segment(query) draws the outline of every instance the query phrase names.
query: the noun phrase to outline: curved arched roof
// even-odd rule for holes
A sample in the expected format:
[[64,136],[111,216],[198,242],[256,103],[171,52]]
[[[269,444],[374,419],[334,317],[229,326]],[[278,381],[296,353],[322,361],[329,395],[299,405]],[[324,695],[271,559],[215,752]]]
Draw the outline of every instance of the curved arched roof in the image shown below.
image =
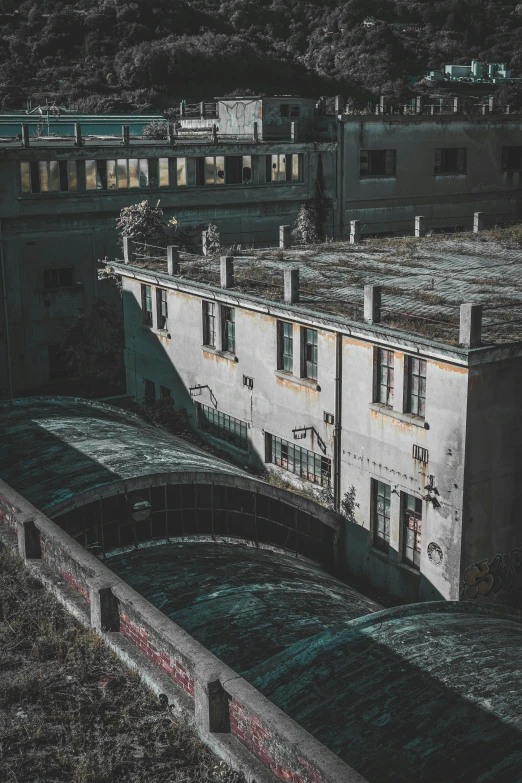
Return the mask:
[[37,507],[46,510],[82,492],[128,479],[162,473],[190,472],[199,471],[248,476],[247,473],[180,439],[146,423],[134,414],[99,402],[67,397],[28,397],[0,404],[0,477]]

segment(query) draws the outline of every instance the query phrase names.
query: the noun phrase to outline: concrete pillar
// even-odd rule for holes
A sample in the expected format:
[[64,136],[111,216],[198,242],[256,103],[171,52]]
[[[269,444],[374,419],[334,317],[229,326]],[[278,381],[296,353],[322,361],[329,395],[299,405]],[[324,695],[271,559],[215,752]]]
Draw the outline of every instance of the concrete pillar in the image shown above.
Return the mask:
[[279,245],[280,249],[285,249],[290,247],[291,243],[291,226],[287,225],[283,225],[279,227]]
[[127,264],[132,264],[134,258],[134,254],[132,244],[132,238],[126,235],[123,239],[124,263]]
[[297,268],[284,269],[284,301],[291,304],[299,302],[299,269]]
[[234,284],[234,258],[231,256],[220,256],[220,284],[222,288],[231,288]]
[[385,97],[384,96],[380,96],[379,101],[379,114],[385,114],[387,109],[387,102]]
[[495,96],[490,96],[488,100],[489,111],[490,113],[494,113],[496,108],[496,100]]
[[212,143],[216,144],[218,139],[217,138],[217,126],[218,125],[214,124],[212,126]]
[[460,113],[462,108],[461,99],[457,96],[456,95],[453,99],[453,113]]
[[471,348],[475,348],[481,345],[482,306],[469,303],[465,303],[460,305],[460,320],[459,343],[464,347]]
[[182,102],[180,104],[180,118],[186,117],[185,116],[185,104],[186,103]]
[[298,140],[298,123],[293,121],[292,123],[291,121],[290,135],[292,143],[293,142],[297,142]]
[[168,123],[167,132],[167,139],[169,144],[174,144],[175,142],[175,135],[173,123]]
[[167,246],[167,270],[169,275],[175,275],[179,274],[179,250],[178,246]]
[[474,215],[473,229],[473,233],[478,233],[482,231],[483,229],[483,212],[475,212]]
[[417,114],[422,114],[424,110],[424,97],[422,96],[417,96],[415,100],[415,110]]
[[364,320],[368,323],[379,323],[381,319],[381,285],[364,285]]
[[29,129],[28,125],[24,123],[21,127],[22,131],[22,146],[27,148],[28,146],[29,148]]
[[129,126],[127,125],[122,125],[122,142],[124,146],[128,146],[129,145],[130,135]]
[[19,554],[25,561],[29,559],[42,559],[42,553],[40,537],[40,533],[36,526],[33,518],[25,516],[17,520],[17,533]]
[[202,233],[202,252],[205,257],[208,254],[207,235],[207,230],[203,230]]
[[91,626],[99,632],[120,631],[119,603],[112,591],[112,586],[104,579],[99,577],[87,578],[87,583],[89,591],[91,618]]
[[214,678],[210,681],[203,676],[195,676],[194,681],[195,721],[201,734],[205,736],[214,733],[230,733],[229,697],[219,680],[214,673]]
[[338,115],[344,113],[344,100],[343,96],[339,95],[335,95],[335,114]]
[[258,128],[258,124],[259,123],[255,122],[253,124],[253,138],[254,142],[258,142],[259,140]]
[[75,146],[80,147],[81,147],[83,143],[82,136],[81,126],[79,123],[75,123],[74,126],[74,142]]
[[350,223],[350,244],[356,244],[360,243],[361,239],[361,221],[357,220],[351,220]]
[[425,226],[425,216],[415,216],[415,237],[421,237],[425,236],[426,229]]
[[200,117],[203,118],[204,116],[204,102],[200,102]]

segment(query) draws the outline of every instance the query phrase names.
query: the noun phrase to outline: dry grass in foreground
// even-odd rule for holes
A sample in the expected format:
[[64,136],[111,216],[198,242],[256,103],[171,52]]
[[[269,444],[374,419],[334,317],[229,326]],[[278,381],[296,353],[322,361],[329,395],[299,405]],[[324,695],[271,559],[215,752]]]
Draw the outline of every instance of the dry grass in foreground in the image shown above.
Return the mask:
[[164,709],[135,673],[127,669],[104,645],[100,638],[74,620],[24,569],[21,561],[0,543],[0,782],[5,783],[219,783],[243,783],[243,779],[215,757],[187,726]]

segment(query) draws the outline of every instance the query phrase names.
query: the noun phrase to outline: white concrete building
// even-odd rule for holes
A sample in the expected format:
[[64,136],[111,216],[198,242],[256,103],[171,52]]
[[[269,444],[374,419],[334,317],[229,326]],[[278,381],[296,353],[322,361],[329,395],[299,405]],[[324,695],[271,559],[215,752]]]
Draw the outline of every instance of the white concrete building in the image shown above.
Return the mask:
[[[521,454],[519,387],[522,379],[522,329],[517,321],[518,285],[522,286],[519,251],[506,251],[490,242],[432,239],[387,256],[358,246],[318,253],[288,251],[284,262],[271,252],[221,262],[184,257],[180,266],[167,264],[113,265],[123,282],[128,393],[139,399],[171,395],[177,408],[186,408],[203,435],[241,463],[277,472],[310,494],[330,486],[336,508],[355,489],[342,530],[340,549],[342,569],[405,600],[482,599],[520,605],[522,596],[519,519]],[[299,266],[300,282],[292,267]]]

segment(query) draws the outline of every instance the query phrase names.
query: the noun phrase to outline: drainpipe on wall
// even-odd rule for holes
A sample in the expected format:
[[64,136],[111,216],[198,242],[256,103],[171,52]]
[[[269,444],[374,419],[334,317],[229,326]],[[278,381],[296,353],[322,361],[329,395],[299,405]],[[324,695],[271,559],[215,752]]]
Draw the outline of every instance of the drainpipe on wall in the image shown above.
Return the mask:
[[6,348],[7,370],[9,393],[9,398],[12,403],[13,400],[12,368],[11,363],[10,337],[7,304],[7,293],[4,263],[3,248],[3,241],[1,231],[1,221],[0,224],[0,269],[3,298],[3,305],[6,335]]
[[334,480],[334,506],[336,511],[340,513],[341,495],[341,466],[342,444],[341,438],[342,428],[341,424],[342,410],[342,350],[343,336],[341,332],[336,332],[336,364],[335,387],[335,413],[334,436],[334,462],[333,460]]
[[336,187],[337,214],[336,221],[339,240],[342,240],[344,231],[344,203],[343,188],[344,184],[343,179],[343,168],[344,128],[344,121],[338,118],[338,136],[337,159],[337,189]]

